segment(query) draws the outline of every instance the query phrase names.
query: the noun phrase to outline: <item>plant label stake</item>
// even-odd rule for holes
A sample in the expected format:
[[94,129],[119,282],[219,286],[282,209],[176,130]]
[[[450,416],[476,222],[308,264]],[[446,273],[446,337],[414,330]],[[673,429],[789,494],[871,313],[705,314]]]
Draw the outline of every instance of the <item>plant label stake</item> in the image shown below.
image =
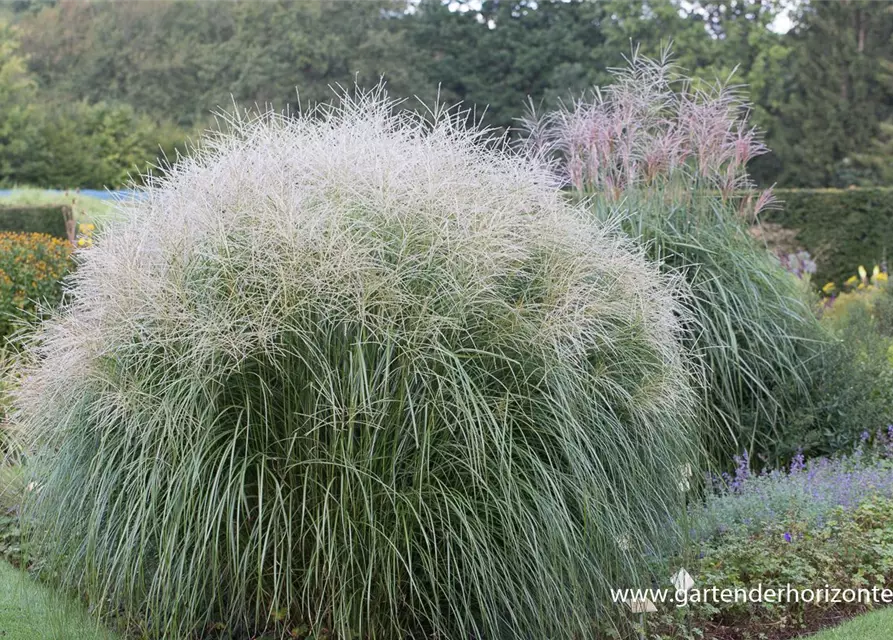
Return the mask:
[[627,605],[633,613],[639,613],[640,629],[640,640],[645,640],[645,613],[649,613],[656,612],[657,610],[653,602],[645,598],[641,599],[628,599],[625,601]]

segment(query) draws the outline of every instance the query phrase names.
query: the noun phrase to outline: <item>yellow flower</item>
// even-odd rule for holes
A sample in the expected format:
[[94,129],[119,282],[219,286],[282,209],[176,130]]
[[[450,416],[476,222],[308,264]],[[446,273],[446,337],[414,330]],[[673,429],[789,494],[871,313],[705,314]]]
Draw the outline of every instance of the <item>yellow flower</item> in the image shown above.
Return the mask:
[[826,294],[830,294],[835,291],[835,286],[834,282],[828,282],[822,287],[822,291]]
[[859,280],[857,276],[852,276],[846,280],[844,284],[846,285],[844,286],[850,287],[856,284]]
[[887,282],[888,280],[888,274],[885,272],[881,272],[877,274],[876,279],[880,282]]

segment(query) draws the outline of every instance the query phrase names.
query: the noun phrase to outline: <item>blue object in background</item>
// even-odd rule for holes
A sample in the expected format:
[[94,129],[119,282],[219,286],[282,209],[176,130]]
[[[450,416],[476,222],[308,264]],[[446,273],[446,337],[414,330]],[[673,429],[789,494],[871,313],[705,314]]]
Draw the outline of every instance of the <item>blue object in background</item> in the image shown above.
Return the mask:
[[[105,200],[112,200],[119,196],[124,197],[131,196],[138,193],[132,190],[120,190],[114,191],[91,189],[84,189],[76,190],[72,189],[67,191],[71,195],[80,195]],[[13,189],[0,189],[0,197],[10,196],[15,190]],[[66,191],[51,189],[44,190],[53,193],[64,194]]]

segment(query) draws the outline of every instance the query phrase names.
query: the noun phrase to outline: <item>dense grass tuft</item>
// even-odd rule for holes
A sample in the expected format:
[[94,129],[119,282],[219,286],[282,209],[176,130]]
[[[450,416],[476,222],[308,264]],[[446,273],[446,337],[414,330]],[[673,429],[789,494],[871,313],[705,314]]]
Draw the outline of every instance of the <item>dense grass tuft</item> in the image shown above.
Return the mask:
[[17,398],[16,420],[36,448],[37,497],[26,511],[36,548],[63,583],[79,589],[97,609],[142,619],[152,637],[178,638],[217,622],[234,632],[283,631],[286,623],[333,631],[336,638],[584,638],[606,613],[606,588],[636,582],[645,550],[671,533],[668,525],[683,508],[679,468],[692,461],[690,373],[678,346],[680,308],[671,281],[615,234],[563,200],[542,166],[510,156],[498,141],[461,127],[466,114],[393,115],[392,103],[377,93],[342,97],[338,105],[295,117],[234,117],[229,132],[211,140],[191,159],[184,159],[104,229],[74,275],[70,305],[36,338]]
[[[708,195],[685,202],[670,203],[639,193],[640,200],[632,195],[619,206],[628,213],[625,227],[648,247],[653,258],[675,273],[684,273],[693,295],[688,299],[689,313],[697,321],[689,325],[683,342],[695,353],[699,354],[706,371],[702,408],[702,444],[716,467],[725,466],[735,453],[749,452],[764,465],[788,459],[800,448],[814,446],[821,450],[823,437],[805,440],[802,422],[815,411],[817,377],[825,368],[833,337],[823,329],[815,315],[806,285],[781,267],[776,258],[752,238],[732,206]],[[617,206],[594,200],[592,209],[599,215],[615,215]]]
[[557,157],[560,178],[588,203],[597,219],[621,218],[624,227],[667,272],[684,276],[693,295],[688,300],[689,317],[683,342],[703,362],[706,374],[702,397],[702,442],[710,458],[720,467],[744,450],[769,462],[792,455],[800,443],[802,415],[814,411],[816,378],[834,338],[818,324],[807,289],[749,234],[748,226],[761,211],[778,206],[770,189],[756,194],[746,172],[748,160],[767,151],[756,130],[747,124],[748,108],[736,88],[720,82],[710,85],[683,76],[666,55],[657,61],[634,55],[627,68],[616,71],[613,83],[551,113],[528,119],[529,146],[546,157]]

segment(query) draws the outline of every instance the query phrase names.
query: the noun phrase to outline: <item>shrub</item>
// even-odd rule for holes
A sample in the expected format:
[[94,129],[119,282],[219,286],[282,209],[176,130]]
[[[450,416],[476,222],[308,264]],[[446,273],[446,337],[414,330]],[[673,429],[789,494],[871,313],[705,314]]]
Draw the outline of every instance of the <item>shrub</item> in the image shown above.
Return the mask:
[[96,192],[68,191],[57,191],[47,190],[31,187],[16,187],[0,195],[0,206],[10,206],[22,208],[51,205],[66,205],[70,207],[73,219],[78,222],[101,222],[108,214],[111,208],[113,198],[105,199],[95,196]]
[[668,280],[627,243],[565,202],[543,167],[482,144],[481,134],[463,129],[465,113],[423,119],[374,95],[345,96],[339,105],[295,117],[236,117],[231,132],[213,140],[126,206],[129,214],[105,228],[74,275],[70,303],[36,340],[17,397],[17,425],[31,437],[39,494],[27,510],[38,555],[64,584],[79,588],[95,607],[142,618],[150,635],[180,638],[211,624],[232,634],[328,629],[337,637],[583,637],[608,611],[607,588],[643,571],[643,550],[669,535],[683,505],[679,467],[692,461],[690,375],[677,342],[681,311]]
[[853,265],[864,264],[877,264],[890,259],[893,248],[893,188],[860,188],[856,189],[828,189],[778,190],[778,197],[784,201],[784,207],[768,213],[764,219],[796,231],[796,242],[816,256],[817,269],[816,280],[820,286],[829,281],[841,282],[851,274]]
[[[814,379],[813,397],[815,402],[811,409],[804,408],[792,422],[793,429],[801,431],[799,437],[808,447],[816,449],[816,445],[823,443],[819,449],[824,453],[830,453],[851,442],[864,430],[872,431],[893,421],[893,333],[890,328],[893,317],[893,293],[887,285],[887,274],[878,269],[870,276],[865,268],[860,268],[860,274],[847,280],[832,297],[824,299],[821,308],[822,322],[839,341],[825,356],[825,365]],[[826,292],[833,293],[828,286]]]
[[[893,286],[887,284],[880,295],[876,295],[873,301],[872,311],[877,330],[882,336],[893,338]],[[893,362],[893,357],[890,361]]]
[[812,407],[804,407],[791,420],[791,438],[802,440],[808,451],[830,454],[851,441],[866,429],[872,430],[888,423],[893,417],[893,372],[887,352],[889,341],[879,340],[869,325],[853,324],[839,334],[843,340],[825,355],[825,364],[815,376],[812,392],[814,401]]
[[131,174],[154,167],[166,152],[174,154],[182,147],[187,134],[169,123],[156,121],[138,113],[129,105],[99,103],[93,104],[73,102],[54,103],[40,98],[34,98],[12,114],[13,142],[2,146],[6,162],[0,162],[0,185],[7,187],[26,185],[63,189],[76,187],[96,189],[117,188],[129,183]]
[[871,273],[863,266],[859,266],[856,273],[848,278],[840,285],[830,281],[821,289],[827,297],[824,301],[822,315],[833,327],[838,328],[847,324],[851,314],[861,314],[867,317],[874,323],[876,332],[884,336],[893,337],[893,286],[890,285],[888,273],[876,264]]
[[69,238],[67,221],[72,219],[72,213],[71,208],[65,205],[57,206],[0,206],[0,231],[10,231],[28,233],[40,233],[63,239]]
[[735,93],[720,85],[711,88],[679,76],[667,60],[654,61],[635,56],[628,69],[618,72],[612,85],[529,124],[532,147],[549,156],[557,153],[562,178],[590,207],[597,219],[620,218],[622,225],[668,273],[683,274],[693,294],[689,301],[690,321],[685,334],[685,345],[702,358],[707,375],[703,393],[702,430],[711,460],[720,465],[743,448],[772,459],[792,454],[793,439],[788,432],[792,414],[809,403],[813,372],[830,338],[817,322],[805,287],[749,235],[746,221],[774,204],[770,191],[753,198],[740,196],[751,187],[745,169],[748,159],[766,150],[746,122],[747,108]]
[[67,102],[52,106],[43,119],[40,146],[29,153],[35,162],[29,174],[19,176],[19,184],[65,189],[75,187],[98,189],[117,188],[129,183],[131,175],[145,170],[159,160],[159,142],[172,151],[172,128],[169,124],[156,122],[125,104]]
[[39,233],[18,233],[0,232],[0,340],[14,331],[17,325],[28,320],[34,320],[42,309],[57,305],[62,299],[62,279],[67,273],[71,265],[71,245],[66,241]]

